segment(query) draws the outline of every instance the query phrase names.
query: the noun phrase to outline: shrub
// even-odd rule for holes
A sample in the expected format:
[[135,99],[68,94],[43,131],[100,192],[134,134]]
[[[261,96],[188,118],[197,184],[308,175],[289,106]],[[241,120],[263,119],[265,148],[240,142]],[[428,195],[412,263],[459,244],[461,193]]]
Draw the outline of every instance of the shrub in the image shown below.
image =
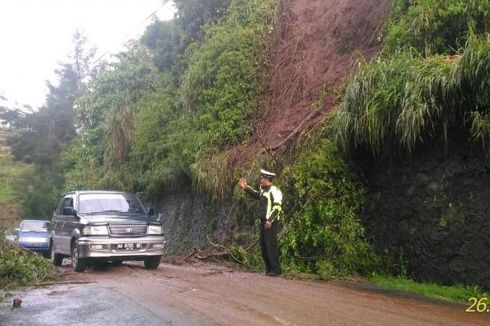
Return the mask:
[[259,1],[231,1],[224,17],[215,23],[208,24],[204,29],[205,35],[202,43],[195,43],[188,49],[187,54],[189,66],[182,83],[182,101],[186,110],[194,113],[193,126],[205,147],[221,147],[231,144],[235,144],[242,140],[249,130],[245,120],[248,115],[257,104],[256,100],[261,88],[261,67],[266,38],[271,28],[274,15],[274,5],[277,1],[269,0]]
[[281,240],[281,247],[283,260],[286,269],[303,272],[311,272],[319,274],[321,278],[326,279],[336,276],[343,276],[359,273],[366,273],[374,267],[376,260],[373,250],[364,238],[364,229],[359,218],[360,211],[364,204],[364,188],[357,181],[351,169],[343,160],[332,142],[323,139],[315,146],[304,146],[313,149],[303,152],[296,163],[285,172],[292,175],[298,199],[304,206],[303,210],[297,211],[286,225],[287,232]]

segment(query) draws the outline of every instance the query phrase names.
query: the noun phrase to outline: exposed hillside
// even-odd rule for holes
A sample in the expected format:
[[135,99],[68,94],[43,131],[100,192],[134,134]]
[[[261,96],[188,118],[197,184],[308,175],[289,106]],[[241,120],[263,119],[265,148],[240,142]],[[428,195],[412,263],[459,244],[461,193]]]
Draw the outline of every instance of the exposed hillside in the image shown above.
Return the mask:
[[[192,215],[192,211],[201,212],[206,209],[206,205],[199,204],[200,198],[187,198],[181,205],[172,194],[161,201],[162,210],[171,216],[177,215],[164,222],[170,227],[184,223],[186,232],[195,236],[188,241],[197,244],[206,243],[206,237],[210,234],[224,242],[239,237],[246,231],[255,231],[243,225],[251,222],[242,216],[250,215],[249,207],[243,213],[236,204],[243,202],[238,193],[236,199],[230,200],[237,174],[244,173],[255,179],[257,164],[267,164],[280,173],[284,166],[270,159],[270,151],[277,159],[292,144],[298,142],[298,135],[323,121],[329,111],[333,108],[342,92],[343,83],[347,81],[353,72],[352,63],[355,58],[363,57],[369,60],[381,49],[381,44],[377,38],[391,6],[391,1],[301,1],[281,1],[276,12],[278,18],[274,32],[269,39],[268,55],[265,61],[266,76],[264,82],[266,86],[259,100],[263,110],[252,117],[253,130],[241,145],[208,156],[207,160],[199,161],[193,166],[198,188],[225,202],[223,209],[207,214],[200,214],[200,219]],[[363,239],[363,229],[358,220],[358,211],[362,204],[363,190],[329,142],[321,141],[308,149],[316,149],[313,153],[303,149],[301,157],[295,159],[298,163],[282,173],[279,183],[288,187],[288,212],[291,231],[283,237],[283,257],[288,269],[318,273],[324,278],[356,272],[366,272],[374,260],[370,249]],[[242,261],[253,262],[254,258],[239,249],[235,253]],[[319,257],[315,260],[299,262],[300,257]],[[301,213],[294,208],[313,202],[318,205],[306,205]],[[169,236],[177,245],[176,234]],[[193,216],[192,221],[185,218],[186,214]],[[185,207],[194,207],[184,214]]]
[[[258,248],[249,245],[256,239],[256,229],[251,225],[253,205],[235,185],[239,176],[246,175],[254,184],[259,165],[280,173],[276,183],[284,190],[286,216],[281,241],[284,270],[317,274],[323,278],[381,271],[449,283],[463,280],[489,288],[490,276],[481,265],[484,258],[488,262],[486,231],[488,171],[481,145],[488,144],[490,132],[488,105],[490,45],[488,34],[490,6],[488,0],[427,0],[421,1],[393,0],[221,0],[205,1],[175,0],[179,12],[173,21],[152,23],[138,42],[134,42],[106,71],[80,88],[71,68],[65,71],[51,99],[65,99],[25,119],[25,133],[12,152],[23,160],[35,160],[39,172],[50,166],[50,185],[36,172],[38,186],[46,191],[25,192],[25,202],[38,211],[49,211],[57,191],[86,188],[113,188],[137,192],[163,212],[169,252],[179,252],[195,246],[204,247],[213,241],[230,244],[233,255],[249,267],[258,268]],[[442,257],[436,265],[443,268],[430,271],[428,262],[434,257]],[[457,193],[456,189],[481,189],[478,195]],[[67,110],[53,123],[50,118],[61,107]],[[450,239],[451,248],[463,248],[456,254],[444,249]],[[455,146],[463,151],[447,154]]]
[[272,57],[268,60],[267,87],[263,100],[265,110],[262,116],[257,118],[256,130],[245,146],[234,149],[230,159],[232,165],[242,165],[249,160],[255,160],[258,154],[266,149],[274,151],[284,152],[288,144],[295,141],[300,133],[321,122],[337,102],[344,82],[352,75],[352,63],[355,58],[363,57],[369,60],[382,48],[378,37],[392,4],[392,0],[318,1],[298,0],[300,1],[282,1],[278,12],[279,18],[272,50]]

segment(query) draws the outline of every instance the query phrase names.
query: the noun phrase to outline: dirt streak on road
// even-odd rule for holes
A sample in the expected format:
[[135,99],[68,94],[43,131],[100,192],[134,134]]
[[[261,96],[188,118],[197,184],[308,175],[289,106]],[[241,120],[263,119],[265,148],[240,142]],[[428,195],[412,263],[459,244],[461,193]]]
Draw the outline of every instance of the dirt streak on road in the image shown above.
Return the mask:
[[[82,274],[72,274],[68,272],[68,278],[93,282],[90,286],[102,292],[110,292],[111,296],[119,299],[118,305],[133,305],[144,309],[145,313],[134,313],[147,325],[159,322],[172,325],[207,324],[240,325],[454,325],[490,325],[490,314],[467,314],[463,306],[445,305],[382,294],[373,291],[357,290],[337,284],[274,278],[259,274],[233,271],[225,267],[205,264],[179,266],[162,264],[156,271],[147,271],[137,263],[101,270],[91,270]],[[144,321],[146,313],[156,318]],[[87,287],[87,285],[71,285],[72,290],[75,287]],[[61,269],[67,271],[68,266]],[[132,311],[128,308],[123,311]]]

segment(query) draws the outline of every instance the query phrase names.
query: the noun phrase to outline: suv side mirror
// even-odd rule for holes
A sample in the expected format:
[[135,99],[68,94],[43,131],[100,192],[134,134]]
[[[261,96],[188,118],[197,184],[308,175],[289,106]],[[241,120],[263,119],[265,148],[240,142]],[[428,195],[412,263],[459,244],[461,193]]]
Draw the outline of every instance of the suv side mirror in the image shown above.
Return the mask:
[[63,208],[62,214],[65,215],[71,216],[75,216],[77,215],[76,210],[75,210],[71,207],[67,207]]
[[19,237],[20,229],[20,228],[16,228],[15,231],[15,232],[14,234],[17,239]]

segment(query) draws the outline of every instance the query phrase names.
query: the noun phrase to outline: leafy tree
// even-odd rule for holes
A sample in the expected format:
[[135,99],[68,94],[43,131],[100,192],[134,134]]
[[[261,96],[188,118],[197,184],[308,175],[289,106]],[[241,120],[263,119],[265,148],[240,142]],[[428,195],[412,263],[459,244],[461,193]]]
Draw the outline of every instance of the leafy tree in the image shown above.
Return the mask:
[[[77,101],[76,118],[76,123],[79,134],[79,142],[73,143],[70,149],[71,153],[79,151],[72,146],[83,146],[83,153],[77,163],[67,161],[67,165],[77,166],[78,172],[69,173],[77,178],[69,180],[69,185],[85,185],[85,187],[114,187],[122,189],[132,189],[134,181],[131,174],[127,169],[134,130],[137,122],[137,104],[146,93],[154,90],[157,81],[156,74],[157,69],[153,64],[147,49],[137,44],[133,44],[127,51],[118,55],[119,61],[111,65],[108,70],[95,81],[89,91]],[[100,173],[91,173],[95,167]]]
[[17,124],[21,129],[21,133],[8,141],[15,159],[35,164],[34,174],[24,175],[22,180],[18,183],[18,192],[23,194],[21,198],[23,213],[29,216],[35,215],[43,218],[50,214],[63,183],[63,175],[60,170],[60,158],[61,154],[76,135],[74,123],[74,102],[83,92],[90,78],[89,74],[94,72],[87,66],[94,56],[95,51],[91,50],[87,53],[84,49],[86,40],[80,33],[75,33],[73,62],[61,64],[55,72],[58,80],[57,85],[48,81],[48,91],[45,104],[37,111],[29,113],[19,119]]
[[25,115],[23,112],[18,109],[5,106],[0,106],[0,124],[1,126],[10,127],[14,127],[19,126],[22,119]]
[[203,35],[202,27],[208,22],[212,21],[215,18],[223,15],[231,0],[175,0],[174,2],[178,10],[177,17],[177,22],[182,30],[184,37],[182,41],[185,45],[197,40],[198,41],[202,39]]
[[152,24],[147,27],[144,34],[141,39],[141,43],[151,50],[153,57],[154,64],[162,71],[167,71],[173,68],[173,67],[182,56],[184,52],[184,47],[181,43],[181,35],[177,25],[176,25],[175,21],[163,21],[155,20]]
[[78,81],[79,81],[78,88],[84,92],[90,81],[94,80],[106,70],[107,66],[106,62],[101,60],[101,58],[96,58],[97,48],[95,47],[87,48],[88,44],[88,38],[78,30],[73,35],[74,52],[69,58],[72,63],[74,71],[76,72]]
[[140,177],[140,187],[153,189],[149,192],[160,190],[166,184],[172,183],[176,176],[185,171],[189,164],[189,158],[185,159],[186,155],[182,148],[186,146],[183,137],[179,137],[180,132],[182,126],[179,119],[182,115],[176,102],[178,88],[173,84],[173,77],[169,74],[163,74],[160,78],[159,84],[155,91],[147,93],[138,104],[138,118],[135,130],[133,146],[131,153],[131,161],[132,169]]

